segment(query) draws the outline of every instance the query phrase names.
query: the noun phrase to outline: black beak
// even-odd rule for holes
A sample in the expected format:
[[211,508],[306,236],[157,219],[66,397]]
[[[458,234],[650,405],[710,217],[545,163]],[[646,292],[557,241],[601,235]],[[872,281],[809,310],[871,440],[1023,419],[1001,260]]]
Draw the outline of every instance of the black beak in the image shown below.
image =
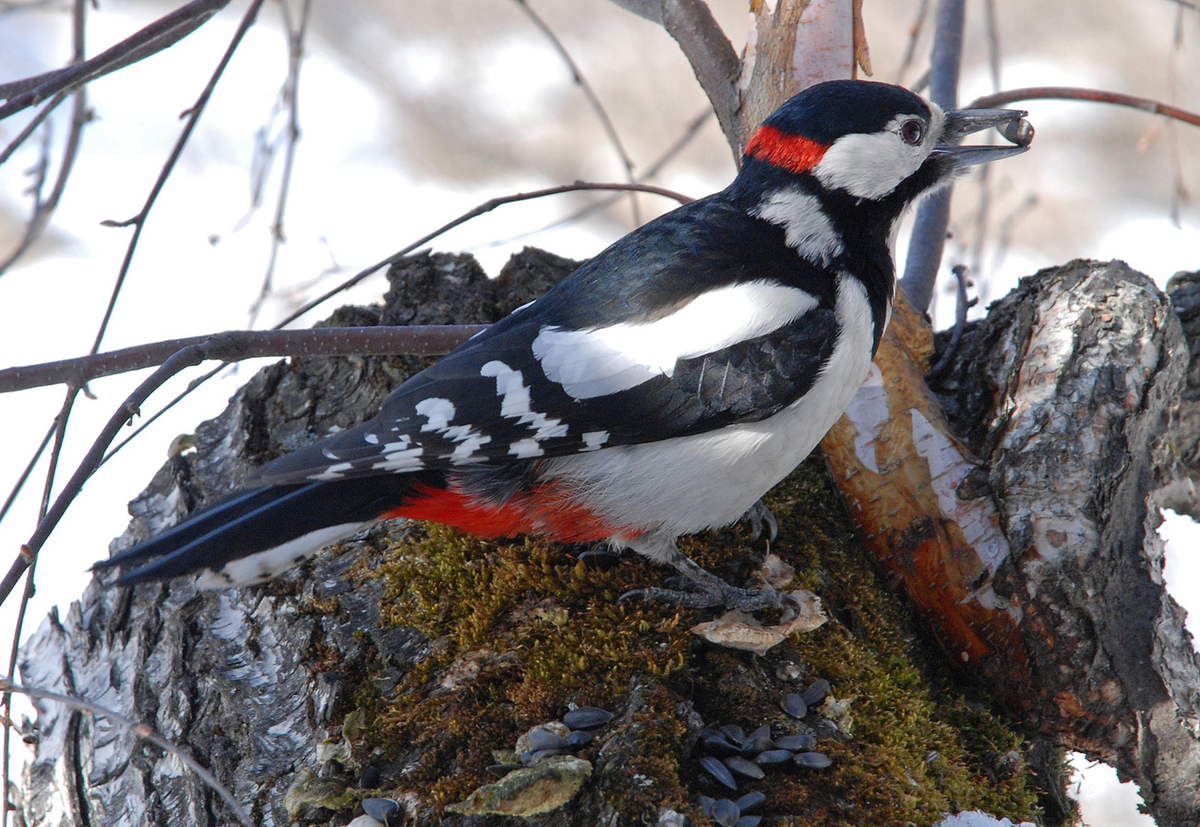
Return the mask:
[[[1027,150],[1034,134],[1033,128],[1024,118],[1027,112],[1016,110],[992,109],[946,111],[944,124],[938,145],[933,151],[934,155],[950,156],[955,168],[961,168],[997,160],[1019,154]],[[957,146],[958,142],[967,136],[988,128],[996,128],[1013,145],[1005,146]]]

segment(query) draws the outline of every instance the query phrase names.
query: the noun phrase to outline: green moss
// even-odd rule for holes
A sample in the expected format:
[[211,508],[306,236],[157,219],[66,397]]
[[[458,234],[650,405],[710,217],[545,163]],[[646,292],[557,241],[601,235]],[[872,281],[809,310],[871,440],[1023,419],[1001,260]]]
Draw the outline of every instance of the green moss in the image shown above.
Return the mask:
[[[781,526],[773,550],[796,568],[798,583],[818,593],[834,620],[809,635],[798,635],[763,658],[709,647],[687,631],[705,615],[657,605],[617,604],[617,596],[630,589],[662,582],[662,569],[633,559],[604,572],[578,566],[564,547],[531,539],[511,542],[480,541],[439,526],[408,526],[392,533],[385,565],[356,571],[358,578],[386,578],[390,601],[388,623],[417,627],[434,639],[433,653],[384,698],[366,682],[354,699],[368,721],[353,748],[360,761],[396,767],[384,782],[440,808],[465,799],[473,790],[496,779],[488,771],[494,749],[510,749],[518,735],[531,726],[560,717],[571,702],[624,711],[632,685],[639,684],[639,708],[608,726],[581,756],[597,763],[598,745],[612,739],[637,739],[624,764],[599,762],[591,780],[632,824],[665,806],[686,809],[705,788],[679,709],[690,702],[708,725],[735,723],[748,728],[771,722],[776,733],[800,726],[779,712],[780,695],[797,687],[782,680],[785,665],[803,674],[799,687],[819,676],[831,681],[836,699],[850,699],[851,739],[822,738],[819,748],[835,760],[827,771],[782,771],[745,785],[769,796],[762,812],[820,824],[932,824],[945,812],[979,808],[1014,821],[1039,817],[1033,785],[1019,760],[1023,741],[956,684],[940,653],[925,643],[906,604],[880,587],[867,558],[844,527],[844,514],[819,463],[809,462],[773,491],[768,502]],[[743,528],[686,539],[685,552],[714,572],[736,581],[756,563]]]

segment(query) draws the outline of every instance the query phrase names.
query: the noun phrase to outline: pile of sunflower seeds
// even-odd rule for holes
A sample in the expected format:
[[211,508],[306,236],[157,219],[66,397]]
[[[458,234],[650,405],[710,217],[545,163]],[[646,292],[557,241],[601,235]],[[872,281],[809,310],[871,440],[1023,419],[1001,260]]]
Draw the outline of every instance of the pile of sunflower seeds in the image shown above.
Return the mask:
[[[763,779],[768,768],[790,766],[814,770],[829,767],[833,761],[826,755],[816,751],[817,737],[811,734],[788,734],[772,737],[770,724],[765,724],[747,735],[741,727],[730,725],[704,729],[698,737],[697,747],[701,754],[699,762],[704,771],[721,785],[733,791],[738,790],[738,778]],[[737,799],[700,797],[698,803],[703,815],[721,827],[757,827],[762,816],[746,813],[764,802],[766,797],[756,791]],[[819,678],[802,694],[788,693],[783,696],[780,706],[785,714],[797,720],[805,718],[810,708],[818,706],[828,696],[831,687],[828,681]]]

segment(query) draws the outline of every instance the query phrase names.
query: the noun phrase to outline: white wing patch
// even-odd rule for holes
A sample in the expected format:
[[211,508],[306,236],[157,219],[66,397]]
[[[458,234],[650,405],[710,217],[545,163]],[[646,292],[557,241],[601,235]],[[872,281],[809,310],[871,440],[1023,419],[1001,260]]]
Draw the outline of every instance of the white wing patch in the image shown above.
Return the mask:
[[455,416],[456,409],[453,403],[448,399],[436,397],[431,397],[420,401],[414,406],[417,413],[427,418],[427,423],[420,428],[421,432],[438,431],[445,431]]
[[784,228],[786,243],[807,259],[828,266],[833,258],[845,251],[842,239],[823,210],[817,197],[793,188],[775,192],[755,209],[754,214],[766,221]]
[[597,431],[593,432],[586,432],[581,435],[584,442],[584,447],[580,450],[585,451],[592,451],[600,449],[610,439],[610,433],[607,431]]
[[667,316],[651,322],[615,324],[609,327],[567,331],[554,326],[544,327],[532,343],[533,355],[540,361],[544,374],[577,400],[594,398],[630,389],[659,375],[672,376],[678,360],[698,357],[770,333],[818,306],[817,298],[803,290],[760,280],[711,289]]
[[506,418],[516,419],[518,424],[530,427],[534,432],[531,437],[515,441],[510,447],[509,453],[518,458],[541,457],[544,452],[538,443],[546,439],[565,436],[569,429],[566,423],[542,413],[533,411],[529,387],[525,384],[522,372],[513,369],[502,361],[494,360],[483,365],[480,372],[482,376],[495,377],[497,386],[497,393],[501,398],[501,415]]

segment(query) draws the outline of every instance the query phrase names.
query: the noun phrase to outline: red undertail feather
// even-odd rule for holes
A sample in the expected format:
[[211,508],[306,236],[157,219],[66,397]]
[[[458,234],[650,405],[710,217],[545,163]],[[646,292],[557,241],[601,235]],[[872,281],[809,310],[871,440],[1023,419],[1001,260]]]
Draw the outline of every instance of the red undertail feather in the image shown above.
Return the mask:
[[808,172],[819,163],[829,146],[801,136],[788,134],[772,127],[764,126],[757,130],[746,147],[746,154],[757,159],[797,174]]
[[405,505],[384,514],[384,518],[402,517],[446,524],[467,532],[486,537],[514,536],[523,533],[536,533],[563,542],[595,542],[617,535],[632,537],[642,533],[617,528],[565,496],[555,496],[553,484],[545,485],[534,491],[519,495],[502,504],[487,502],[455,487],[439,488],[417,483]]

